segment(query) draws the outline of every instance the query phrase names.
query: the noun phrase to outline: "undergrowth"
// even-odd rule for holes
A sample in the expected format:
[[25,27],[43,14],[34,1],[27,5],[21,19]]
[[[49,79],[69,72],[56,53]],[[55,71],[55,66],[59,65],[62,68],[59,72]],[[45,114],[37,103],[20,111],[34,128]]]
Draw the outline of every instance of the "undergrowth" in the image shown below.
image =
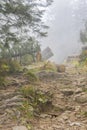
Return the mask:
[[30,82],[35,82],[39,81],[39,79],[34,72],[29,71],[25,73],[25,77],[26,75],[27,77],[28,78]]
[[43,113],[41,112],[49,111],[50,108],[52,108],[52,103],[51,98],[52,100],[52,94],[48,93],[47,94],[39,90],[37,90],[31,85],[27,86],[25,86],[21,88],[21,91],[22,95],[25,99],[25,101],[23,101],[23,104],[21,108],[22,114],[27,116],[29,118],[37,115],[38,114]]

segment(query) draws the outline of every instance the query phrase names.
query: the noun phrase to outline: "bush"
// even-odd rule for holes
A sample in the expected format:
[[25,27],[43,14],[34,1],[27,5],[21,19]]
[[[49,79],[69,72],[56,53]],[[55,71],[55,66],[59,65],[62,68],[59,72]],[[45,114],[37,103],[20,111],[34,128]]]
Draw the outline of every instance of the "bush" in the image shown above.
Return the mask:
[[9,67],[6,61],[7,60],[0,60],[0,86],[6,85],[5,84],[5,78],[9,70]]
[[0,87],[5,86],[6,82],[5,77],[1,76],[0,77]]
[[13,73],[21,71],[20,70],[20,64],[16,61],[12,61],[5,59],[1,59],[0,62],[0,84],[1,86],[5,85],[6,81],[5,82],[5,78],[9,73]]
[[[26,108],[28,109],[30,106],[31,105],[33,112],[33,114],[38,113],[42,113],[40,112],[48,111],[51,107],[52,109],[52,99],[51,101],[52,97],[52,94],[48,93],[47,94],[39,90],[36,90],[34,87],[30,85],[31,86],[26,86],[22,87],[21,91],[23,96],[24,96],[24,98],[28,99],[26,100],[27,104],[27,107]],[[29,112],[30,111],[26,110],[27,111]]]
[[24,75],[26,75],[30,82],[34,82],[38,81],[38,78],[33,72],[29,71]]
[[35,95],[35,88],[34,90],[33,86],[29,85],[31,86],[26,86],[22,87],[21,91],[25,98],[29,97],[30,96],[34,97]]
[[83,50],[80,56],[80,64],[87,65],[87,50]]
[[23,65],[28,65],[32,63],[33,61],[33,57],[31,55],[27,54],[23,56],[22,55],[21,62]]
[[12,73],[19,72],[21,68],[21,67],[18,61],[14,60],[15,61],[9,61],[8,64],[9,68],[9,72]]

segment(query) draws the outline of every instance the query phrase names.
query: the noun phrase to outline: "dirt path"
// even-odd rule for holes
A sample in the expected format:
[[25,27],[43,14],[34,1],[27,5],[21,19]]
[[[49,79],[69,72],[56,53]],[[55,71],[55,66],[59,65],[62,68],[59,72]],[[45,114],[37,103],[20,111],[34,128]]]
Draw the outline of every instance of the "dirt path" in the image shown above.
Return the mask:
[[[42,113],[36,118],[32,119],[30,122],[26,121],[21,123],[20,112],[21,111],[17,111],[16,107],[21,106],[21,101],[25,100],[23,98],[18,91],[18,89],[23,83],[23,85],[28,83],[28,81],[22,77],[21,76],[17,77],[15,75],[11,81],[16,83],[17,84],[9,87],[8,87],[4,90],[0,90],[0,130],[12,130],[12,127],[18,125],[23,125],[30,123],[32,124],[33,130],[78,130],[87,130],[87,74],[85,73],[80,73],[80,72],[76,70],[72,70],[72,71],[68,69],[65,73],[56,73],[50,72],[48,73],[42,72],[38,74],[40,78],[40,82],[34,86],[37,88],[47,94],[49,92],[50,94],[51,92],[53,96],[52,99],[52,105],[56,107],[55,111],[53,111],[52,107],[50,111],[46,111]],[[73,71],[74,73],[71,72]],[[14,116],[14,120],[13,118]]]
[[51,112],[47,113],[42,113],[44,114],[40,115],[39,122],[38,119],[35,126],[35,130],[47,130],[45,129],[52,130],[87,130],[87,74],[85,73],[80,73],[76,70],[71,70],[76,72],[73,73],[70,71],[68,69],[66,73],[55,74],[51,73],[44,75],[42,75],[41,80],[42,78],[41,86],[40,84],[40,89],[46,92],[47,91],[53,92],[53,99],[52,101],[53,105],[59,108],[59,113],[57,110],[57,112],[52,114]]

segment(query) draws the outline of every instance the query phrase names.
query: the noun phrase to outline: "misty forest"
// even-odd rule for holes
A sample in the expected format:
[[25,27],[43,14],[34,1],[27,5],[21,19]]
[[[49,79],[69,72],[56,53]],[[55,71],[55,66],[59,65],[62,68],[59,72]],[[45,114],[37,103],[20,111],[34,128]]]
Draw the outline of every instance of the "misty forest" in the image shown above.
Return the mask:
[[0,130],[63,130],[87,130],[87,0],[1,0],[0,3]]

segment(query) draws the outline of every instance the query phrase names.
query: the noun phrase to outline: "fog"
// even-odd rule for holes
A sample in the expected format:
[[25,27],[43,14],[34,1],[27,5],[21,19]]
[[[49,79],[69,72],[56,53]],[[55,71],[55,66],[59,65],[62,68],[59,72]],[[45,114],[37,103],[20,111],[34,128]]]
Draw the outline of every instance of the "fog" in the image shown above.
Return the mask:
[[51,7],[49,8],[44,17],[46,24],[48,24],[50,27],[48,31],[48,37],[43,39],[41,42],[42,51],[45,47],[49,46],[52,50],[54,54],[54,56],[50,59],[58,63],[62,63],[67,57],[67,56],[72,55],[78,55],[80,52],[81,48],[80,35],[80,31],[83,27],[85,23],[85,21],[87,17],[86,15],[87,11],[86,0],[54,0],[54,1]]

